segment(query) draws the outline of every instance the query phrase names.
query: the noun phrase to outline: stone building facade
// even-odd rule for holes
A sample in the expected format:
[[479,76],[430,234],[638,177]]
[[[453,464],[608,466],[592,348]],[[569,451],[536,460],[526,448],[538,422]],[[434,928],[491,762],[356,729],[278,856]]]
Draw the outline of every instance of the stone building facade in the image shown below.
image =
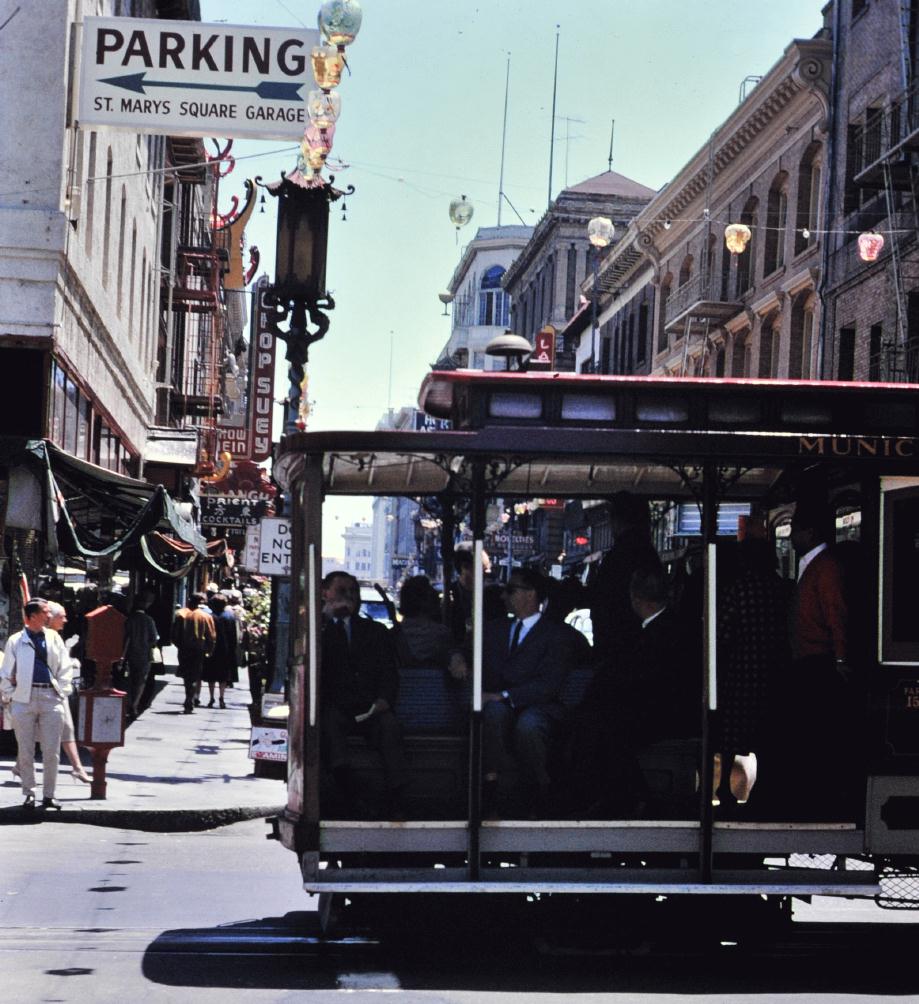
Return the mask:
[[[504,287],[511,296],[511,329],[533,343],[539,330],[550,324],[560,334],[580,307],[579,286],[594,269],[594,262],[587,236],[587,224],[594,216],[611,218],[615,228],[613,243],[603,252],[607,258],[620,241],[630,222],[656,194],[652,190],[611,170],[562,191],[538,223],[529,241],[505,276]],[[557,338],[556,367],[572,370],[589,358],[590,340],[573,333],[570,339]]]

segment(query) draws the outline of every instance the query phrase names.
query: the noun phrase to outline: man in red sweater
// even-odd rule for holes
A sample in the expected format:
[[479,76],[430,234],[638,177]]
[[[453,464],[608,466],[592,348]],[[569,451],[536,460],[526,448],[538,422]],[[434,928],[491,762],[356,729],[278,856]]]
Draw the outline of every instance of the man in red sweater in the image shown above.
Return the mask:
[[844,569],[831,542],[834,535],[833,511],[819,501],[804,499],[797,503],[791,526],[791,541],[799,559],[797,587],[792,611],[791,640],[793,663],[788,699],[794,707],[794,734],[798,752],[794,783],[800,798],[817,816],[844,816],[850,807],[845,791],[854,790],[851,755],[857,738],[850,732],[853,719],[852,671],[849,664],[849,625],[851,613],[847,607]]

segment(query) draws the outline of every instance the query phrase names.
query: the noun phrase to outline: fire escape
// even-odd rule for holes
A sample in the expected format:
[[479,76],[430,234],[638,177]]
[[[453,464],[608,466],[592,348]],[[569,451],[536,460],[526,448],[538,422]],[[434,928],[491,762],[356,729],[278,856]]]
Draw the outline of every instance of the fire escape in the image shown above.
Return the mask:
[[872,370],[883,380],[898,382],[919,380],[919,295],[915,290],[919,275],[908,273],[908,266],[917,262],[904,262],[904,252],[915,243],[919,230],[919,83],[914,74],[911,55],[916,45],[913,5],[904,1],[900,6],[902,76],[905,86],[899,94],[894,95],[886,107],[870,109],[864,124],[850,127],[848,156],[850,160],[846,197],[850,205],[860,206],[859,214],[850,230],[872,229],[886,218],[889,235],[889,259],[896,301],[896,330],[885,337],[871,361]]
[[[167,398],[160,403],[163,418],[172,424],[197,428],[198,433],[198,462],[193,474],[200,476],[213,473],[217,439],[217,423],[222,410],[222,371],[225,311],[222,293],[222,279],[229,262],[228,233],[220,231],[217,205],[220,170],[219,156],[207,163],[200,140],[174,141],[174,159],[187,161],[189,167],[178,172],[173,194],[172,233],[169,238],[173,251],[170,267],[162,271],[163,302],[168,305],[166,354],[171,371],[165,387]],[[190,147],[187,151],[181,145],[183,141]]]

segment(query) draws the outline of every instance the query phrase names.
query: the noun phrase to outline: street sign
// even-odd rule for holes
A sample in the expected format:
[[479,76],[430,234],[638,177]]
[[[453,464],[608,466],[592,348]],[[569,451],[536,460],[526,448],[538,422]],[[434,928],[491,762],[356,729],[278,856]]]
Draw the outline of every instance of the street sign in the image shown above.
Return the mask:
[[555,365],[555,353],[556,329],[551,325],[545,325],[536,335],[534,350],[528,361],[528,368],[533,369],[553,370]]
[[306,100],[312,47],[320,44],[317,30],[89,16],[84,18],[78,117],[81,126],[120,128],[142,133],[291,140],[299,138],[308,123]]
[[257,574],[263,575],[290,576],[292,541],[290,520],[285,518],[262,518],[260,525],[260,542]]

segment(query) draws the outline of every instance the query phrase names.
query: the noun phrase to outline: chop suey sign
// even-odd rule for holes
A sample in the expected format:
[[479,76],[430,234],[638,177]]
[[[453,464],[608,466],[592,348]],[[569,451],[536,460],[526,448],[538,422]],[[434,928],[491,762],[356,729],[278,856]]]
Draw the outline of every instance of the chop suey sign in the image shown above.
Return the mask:
[[78,117],[81,125],[123,128],[138,132],[266,139],[297,139],[308,122],[305,100],[309,86],[311,49],[320,42],[316,30],[204,24],[197,22],[88,17],[84,19]]

